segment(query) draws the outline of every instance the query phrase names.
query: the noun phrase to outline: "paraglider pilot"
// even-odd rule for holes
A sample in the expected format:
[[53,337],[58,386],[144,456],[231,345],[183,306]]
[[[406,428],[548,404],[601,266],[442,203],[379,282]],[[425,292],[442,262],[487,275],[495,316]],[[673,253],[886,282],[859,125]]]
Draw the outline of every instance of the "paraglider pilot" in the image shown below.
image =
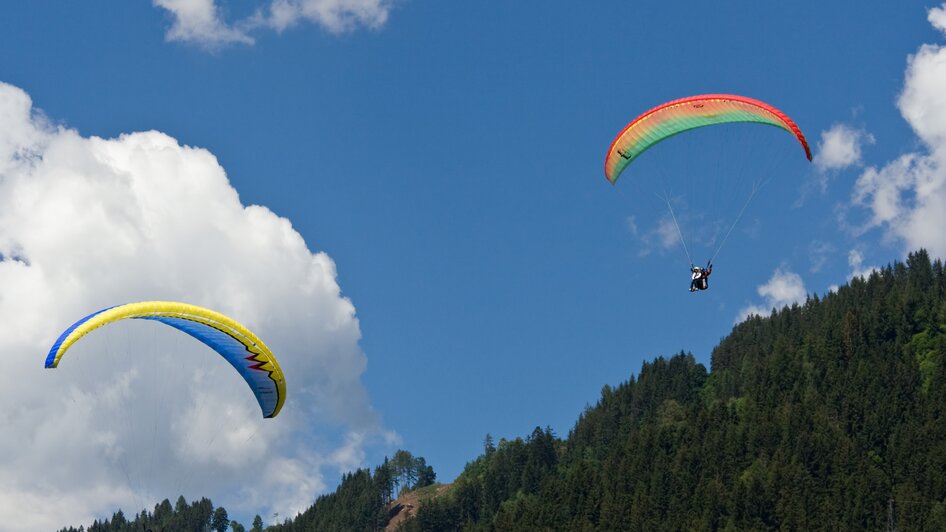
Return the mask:
[[691,285],[689,291],[693,292],[699,290],[706,290],[708,287],[708,278],[712,272],[712,264],[708,262],[707,264],[707,268],[703,268],[693,265],[691,267]]

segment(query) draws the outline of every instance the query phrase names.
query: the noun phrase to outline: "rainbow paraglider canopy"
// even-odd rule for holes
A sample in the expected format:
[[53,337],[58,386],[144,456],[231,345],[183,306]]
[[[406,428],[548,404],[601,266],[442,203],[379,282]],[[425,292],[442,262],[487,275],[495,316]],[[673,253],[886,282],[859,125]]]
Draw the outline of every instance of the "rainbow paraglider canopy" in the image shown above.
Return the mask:
[[665,103],[642,114],[629,123],[615,138],[608,151],[605,163],[605,175],[612,184],[616,182],[623,170],[637,157],[656,144],[677,134],[697,128],[719,124],[743,122],[765,124],[781,128],[792,134],[800,143],[808,160],[812,159],[810,148],[800,129],[788,116],[769,104],[744,96],[721,94],[708,94],[682,98]]

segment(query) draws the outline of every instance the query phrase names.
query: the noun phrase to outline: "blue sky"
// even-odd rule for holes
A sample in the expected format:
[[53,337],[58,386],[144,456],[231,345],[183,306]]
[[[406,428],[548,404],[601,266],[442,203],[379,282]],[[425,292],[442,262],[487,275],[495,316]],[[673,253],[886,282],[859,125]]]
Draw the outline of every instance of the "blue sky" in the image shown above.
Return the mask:
[[[179,284],[155,272],[142,289],[133,277],[110,292],[56,289],[64,303],[23,290],[0,295],[0,313],[20,315],[27,301],[38,314],[29,337],[9,323],[3,350],[40,349],[86,311],[138,297],[177,298],[225,308],[300,352],[315,354],[288,382],[325,385],[307,398],[332,404],[283,425],[293,448],[281,450],[311,496],[333,489],[345,468],[374,465],[401,446],[425,458],[448,483],[481,451],[484,435],[512,438],[547,425],[564,437],[584,407],[595,402],[602,386],[625,380],[647,360],[687,350],[708,365],[712,348],[745,312],[797,301],[923,246],[943,257],[946,241],[936,230],[943,192],[946,116],[935,94],[946,94],[946,76],[938,61],[946,30],[943,7],[928,2],[678,2],[672,7],[624,2],[461,2],[340,0],[332,12],[325,2],[165,0],[151,2],[11,3],[0,9],[0,81],[33,101],[29,125],[58,140],[66,131],[87,150],[184,150],[186,145],[217,160],[128,164],[114,174],[169,190],[160,211],[203,192],[190,184],[209,178],[221,195],[240,194],[232,217],[244,206],[263,205],[267,230],[248,239],[261,253],[218,250],[226,265],[204,256]],[[771,103],[792,117],[807,135],[819,164],[808,164],[789,135],[747,134],[759,151],[727,153],[727,160],[767,168],[767,153],[787,153],[718,257],[711,291],[689,295],[687,261],[676,241],[663,246],[655,232],[666,210],[627,175],[613,188],[602,175],[604,154],[615,134],[638,114],[668,99],[709,92],[744,94]],[[63,246],[41,255],[43,237],[32,229],[69,210],[40,211],[22,198],[36,176],[11,164],[0,168],[0,194],[6,194],[6,229],[0,229],[0,287],[20,286],[11,256],[25,253],[34,271],[50,261],[69,264],[67,287],[93,285],[87,274],[109,277],[107,257],[89,267]],[[138,268],[152,252],[170,265],[187,261],[205,242],[184,229],[160,241],[131,235],[121,268]],[[218,486],[203,494],[248,514],[295,509],[265,496]],[[55,156],[38,143],[50,168],[39,189],[66,194],[70,171],[94,177],[81,157]],[[52,524],[79,524],[88,516],[108,512],[126,493],[78,500]],[[327,288],[323,296],[296,297],[299,287],[311,258]],[[92,219],[87,233],[68,239],[78,250],[103,245]],[[313,319],[339,319],[345,326],[307,335]],[[164,172],[195,166],[203,165],[187,181],[164,180]],[[92,199],[94,209],[113,225],[116,204]],[[36,495],[42,491],[0,477],[0,486]],[[267,311],[256,315],[232,293],[235,289]],[[653,154],[673,165],[686,160],[667,150]],[[220,280],[246,270],[242,286]],[[316,420],[326,427],[310,432],[299,427]],[[288,326],[272,322],[285,306]],[[11,132],[8,146],[28,143]],[[338,359],[346,371],[326,370]],[[148,130],[159,137],[127,137]]]

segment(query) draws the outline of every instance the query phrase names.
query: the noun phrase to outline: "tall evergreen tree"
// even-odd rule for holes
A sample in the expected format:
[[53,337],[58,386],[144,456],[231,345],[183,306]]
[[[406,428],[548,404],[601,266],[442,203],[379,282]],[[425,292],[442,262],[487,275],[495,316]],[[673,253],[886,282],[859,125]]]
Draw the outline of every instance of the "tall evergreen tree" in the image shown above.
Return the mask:
[[223,507],[219,507],[214,511],[211,523],[211,530],[218,532],[225,532],[230,525],[227,512]]

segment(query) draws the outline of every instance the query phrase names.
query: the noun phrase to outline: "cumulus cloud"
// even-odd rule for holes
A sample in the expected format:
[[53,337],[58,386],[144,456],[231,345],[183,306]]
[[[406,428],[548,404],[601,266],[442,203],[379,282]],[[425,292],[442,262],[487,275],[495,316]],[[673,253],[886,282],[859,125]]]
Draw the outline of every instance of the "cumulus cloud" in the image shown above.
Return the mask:
[[171,27],[166,34],[166,40],[173,41],[193,42],[209,46],[217,46],[234,43],[252,44],[254,40],[243,30],[229,26],[221,19],[219,10],[213,0],[154,0],[154,5],[165,9],[171,13],[174,20]]
[[855,165],[859,165],[862,160],[862,145],[866,143],[870,144],[874,143],[874,137],[865,131],[842,124],[834,124],[830,129],[821,133],[821,141],[814,159],[815,166],[823,172],[843,169]]
[[868,277],[874,271],[879,269],[875,266],[865,266],[863,252],[859,249],[853,249],[849,251],[848,259],[848,263],[851,269],[851,272],[848,278],[861,277]]
[[[908,60],[903,91],[898,100],[898,108],[919,138],[923,149],[903,155],[879,168],[867,168],[858,179],[852,194],[853,204],[868,210],[867,220],[861,230],[882,227],[888,239],[903,242],[907,252],[924,246],[935,256],[946,257],[946,184],[946,99],[941,95],[946,94],[946,47],[928,44],[923,46]],[[946,5],[929,10],[928,20],[936,27],[946,33]]]
[[[0,300],[0,356],[7,370],[0,372],[0,396],[9,407],[0,410],[0,520],[18,530],[53,530],[65,525],[86,524],[121,507],[131,514],[164,498],[207,496],[232,510],[291,515],[309,505],[330,479],[363,460],[365,446],[397,439],[383,427],[359,379],[367,367],[354,306],[340,291],[334,261],[324,252],[312,252],[290,222],[261,206],[244,206],[215,157],[204,149],[185,146],[157,131],[126,134],[112,139],[82,137],[75,130],[50,126],[34,108],[26,92],[0,82]],[[180,300],[211,308],[237,318],[264,339],[277,357],[287,377],[287,402],[277,418],[264,421],[249,389],[232,368],[204,345],[160,323],[132,320],[97,329],[72,347],[56,370],[42,370],[44,355],[57,336],[70,324],[93,311],[119,303],[150,299]]]
[[928,19],[934,27],[946,34],[946,3],[944,6],[931,9],[928,14]]
[[807,293],[803,280],[798,274],[782,268],[778,268],[767,282],[757,288],[757,292],[766,302],[760,305],[750,305],[740,310],[735,322],[741,322],[751,315],[766,316],[774,309],[801,302],[805,300]]
[[378,28],[386,24],[390,9],[390,0],[273,0],[259,7],[249,16],[230,23],[225,22],[220,9],[215,0],[153,0],[154,5],[170,12],[174,20],[166,35],[167,40],[189,42],[209,47],[216,47],[234,43],[253,44],[252,31],[266,29],[281,32],[300,23],[313,23],[333,33],[341,33],[362,27]]

